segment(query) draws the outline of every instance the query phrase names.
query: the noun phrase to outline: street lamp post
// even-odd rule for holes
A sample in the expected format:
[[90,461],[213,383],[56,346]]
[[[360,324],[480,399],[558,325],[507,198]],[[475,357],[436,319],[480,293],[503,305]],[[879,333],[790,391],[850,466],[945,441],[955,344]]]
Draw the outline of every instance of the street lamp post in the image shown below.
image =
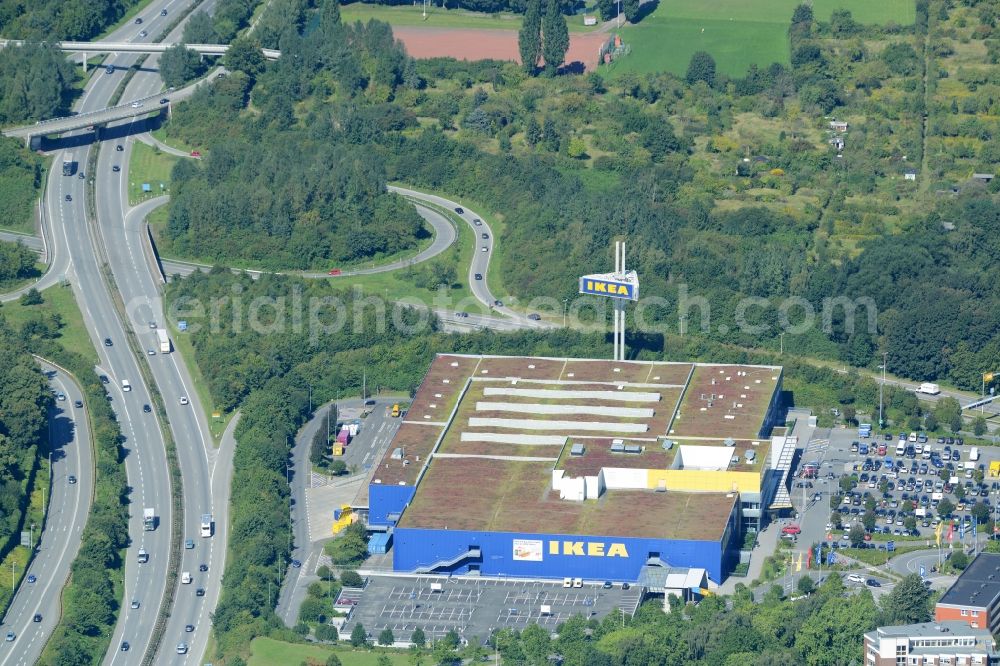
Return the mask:
[[779,355],[783,355],[783,340],[785,333],[786,332],[781,332],[779,336],[780,346],[779,351]]
[[882,377],[882,382],[880,386],[879,422],[879,427],[884,428],[883,413],[883,394],[886,377],[887,357],[887,352],[883,352]]
[[568,302],[568,298],[564,299],[563,300],[563,325],[564,329],[566,327],[567,309]]

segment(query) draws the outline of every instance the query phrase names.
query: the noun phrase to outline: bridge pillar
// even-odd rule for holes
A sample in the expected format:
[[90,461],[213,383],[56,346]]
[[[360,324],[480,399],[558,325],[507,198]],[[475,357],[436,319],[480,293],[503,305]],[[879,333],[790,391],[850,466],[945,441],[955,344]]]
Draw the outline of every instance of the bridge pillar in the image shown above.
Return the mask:
[[98,142],[103,140],[103,131],[106,127],[106,122],[101,124],[96,124],[93,126],[95,138]]
[[39,135],[35,135],[26,137],[26,146],[29,150],[34,151],[40,150],[43,137]]
[[81,62],[83,69],[84,74],[86,74],[87,70],[87,55],[84,51],[81,54]]

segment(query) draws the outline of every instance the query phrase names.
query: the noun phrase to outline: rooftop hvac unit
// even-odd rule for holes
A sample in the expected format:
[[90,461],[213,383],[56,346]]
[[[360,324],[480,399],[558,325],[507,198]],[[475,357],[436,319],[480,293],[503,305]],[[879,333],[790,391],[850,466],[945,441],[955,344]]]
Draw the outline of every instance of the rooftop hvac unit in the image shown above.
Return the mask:
[[661,447],[666,451],[671,451],[674,446],[674,441],[667,439],[662,442]]
[[657,488],[656,486],[655,492],[666,492],[667,490],[666,484],[665,480],[661,479],[658,483]]
[[610,450],[613,452],[624,452],[625,447],[621,440],[614,440],[611,445]]
[[723,441],[724,445],[728,447],[732,447],[735,446],[735,441],[732,437],[728,437]]
[[625,445],[624,450],[625,453],[631,453],[636,454],[641,453],[642,449],[640,445],[630,444],[629,445]]
[[570,454],[573,456],[582,456],[584,453],[584,444],[576,443],[571,446]]
[[391,458],[394,459],[399,460],[403,458],[403,451],[402,447],[397,447],[392,451]]

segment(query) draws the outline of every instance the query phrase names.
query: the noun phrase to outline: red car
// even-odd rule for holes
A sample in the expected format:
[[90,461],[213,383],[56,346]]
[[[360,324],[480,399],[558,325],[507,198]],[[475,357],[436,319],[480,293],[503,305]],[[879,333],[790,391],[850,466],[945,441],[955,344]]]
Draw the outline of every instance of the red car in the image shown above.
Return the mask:
[[327,273],[331,276],[338,276],[342,274],[342,273],[341,269],[336,268],[331,270]]
[[786,526],[782,528],[782,534],[793,535],[797,535],[801,533],[801,528],[797,525],[792,524]]
[[194,150],[196,151],[191,151],[190,156],[195,158],[199,158],[202,156],[201,155],[200,151]]

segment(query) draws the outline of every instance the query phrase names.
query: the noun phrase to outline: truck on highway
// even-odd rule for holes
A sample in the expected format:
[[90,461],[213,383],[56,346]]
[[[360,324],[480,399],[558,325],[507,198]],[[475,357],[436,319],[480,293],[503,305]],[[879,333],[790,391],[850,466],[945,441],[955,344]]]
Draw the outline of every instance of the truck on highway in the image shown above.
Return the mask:
[[144,531],[151,531],[155,530],[156,524],[155,509],[149,507],[145,508],[144,507],[143,520]]
[[924,382],[919,385],[915,392],[930,395],[936,395],[940,394],[940,387],[935,383]]
[[213,532],[212,527],[213,520],[212,518],[212,514],[204,514],[201,516],[200,533],[201,537],[211,537]]
[[72,154],[70,153],[64,157],[64,160],[62,166],[62,174],[65,176],[72,176],[75,170],[76,163]]
[[171,350],[171,343],[166,330],[162,328],[157,328],[156,331],[159,347],[159,351],[162,353],[169,353]]

